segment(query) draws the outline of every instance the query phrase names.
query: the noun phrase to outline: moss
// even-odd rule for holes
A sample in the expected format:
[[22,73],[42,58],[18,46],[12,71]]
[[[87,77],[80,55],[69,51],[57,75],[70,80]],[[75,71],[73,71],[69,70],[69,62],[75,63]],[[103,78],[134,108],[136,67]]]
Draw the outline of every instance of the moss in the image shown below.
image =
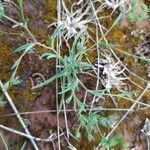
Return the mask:
[[13,54],[10,47],[5,43],[0,43],[0,49],[1,47],[0,52],[0,79],[3,80],[8,80],[11,73],[11,66],[13,62]]
[[[134,38],[130,33],[132,29],[134,28],[129,26],[129,27],[122,28],[118,24],[108,35],[107,37],[109,41],[115,44],[119,44],[119,48],[124,50],[130,53],[132,53],[135,46],[138,42],[138,39]],[[13,63],[15,54],[12,53],[12,48],[9,46],[11,45],[8,40],[7,42],[3,43],[1,41],[0,46],[1,47],[0,54],[0,79],[4,80],[8,80],[11,74],[11,70],[10,69]],[[33,103],[35,102],[37,95],[33,95],[33,91],[30,90],[29,83],[25,83],[28,85],[25,90],[14,89],[10,92],[12,96],[12,98],[16,99],[15,102],[17,106],[19,106],[20,111],[26,111],[29,109],[25,107],[24,106],[25,102],[22,102],[24,97],[29,103],[35,104]],[[135,62],[133,58],[125,57],[124,62],[130,70],[142,77],[146,79],[145,63],[141,62]],[[54,22],[57,17],[56,5],[57,1],[55,0],[47,0],[47,5],[46,9],[47,9],[46,14],[39,19],[45,20],[51,23]],[[49,45],[48,33],[52,33],[47,28],[47,26],[43,24],[45,28],[41,29],[37,28],[34,27],[37,18],[36,18],[34,23],[29,25],[32,31],[35,35],[38,40],[39,41],[45,43]],[[85,136],[83,136],[83,138],[81,142],[73,142],[77,148],[77,149],[84,150],[84,149],[88,150],[92,150],[95,143],[93,142],[89,143]],[[127,108],[131,106],[132,104],[131,102],[127,102],[125,99],[121,99],[118,101],[119,108]],[[148,109],[146,109],[141,112],[137,112],[137,113],[140,118],[144,118],[149,117],[150,113]],[[96,56],[96,51],[88,51],[87,56],[92,63],[95,60]],[[129,82],[128,83],[128,84],[132,90],[133,91],[138,95],[142,91],[137,87]],[[137,78],[131,75],[129,75],[130,79],[136,83],[144,87],[144,83]],[[106,104],[104,105],[107,107],[114,107],[112,100],[111,101],[109,98],[105,100]],[[147,92],[143,98],[142,101],[146,103],[148,103],[149,98],[150,96],[150,92]],[[136,128],[130,128],[126,122],[124,125],[126,130],[130,132],[134,132]],[[108,27],[110,27],[112,23],[112,20],[103,20],[102,23],[103,23]],[[18,128],[20,127],[17,122],[19,121],[15,120],[12,120],[11,123],[12,126]],[[24,72],[22,71],[28,69],[25,63],[19,70],[19,74],[20,73]],[[46,50],[42,48],[38,46],[34,47],[40,52],[38,53],[42,53]],[[5,119],[0,119],[1,121],[0,122],[4,124],[9,124],[10,122],[9,121],[4,118]],[[99,134],[95,135],[97,142],[99,139]],[[62,54],[66,53],[67,51],[64,47]],[[89,48],[93,43],[91,42],[92,43],[88,43],[87,47]],[[122,56],[119,52],[115,51],[118,56]],[[109,130],[107,129],[101,129],[106,132]],[[108,112],[110,113],[105,113],[108,114],[112,114],[115,112]],[[96,32],[94,30],[91,25],[91,27],[94,33]],[[109,12],[105,12],[104,15],[108,13]],[[2,32],[0,32],[0,34],[5,34]],[[115,89],[113,92],[116,93]],[[93,34],[94,38],[95,34]],[[37,70],[40,68],[36,68]],[[38,6],[35,7],[38,8]],[[37,63],[36,60],[35,63]]]
[[49,21],[50,22],[54,22],[57,16],[57,8],[56,10],[57,6],[56,8],[57,4],[57,1],[55,0],[53,1],[47,0],[47,14],[42,18]]
[[30,90],[32,89],[28,89],[24,90],[24,92],[22,94],[23,97],[29,101],[34,101],[36,97],[37,96],[33,95],[33,91]]

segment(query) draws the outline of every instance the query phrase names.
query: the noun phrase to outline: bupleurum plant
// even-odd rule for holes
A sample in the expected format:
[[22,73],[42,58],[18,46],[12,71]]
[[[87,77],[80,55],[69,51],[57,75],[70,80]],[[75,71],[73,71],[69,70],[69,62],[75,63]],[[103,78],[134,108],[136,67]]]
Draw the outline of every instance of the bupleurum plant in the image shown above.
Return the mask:
[[[128,0],[81,0],[75,3],[71,2],[71,6],[65,4],[68,2],[61,0],[57,0],[57,21],[48,26],[54,25],[55,27],[52,35],[49,35],[49,40],[50,44],[48,45],[41,43],[37,37],[30,31],[29,21],[24,15],[23,5],[24,6],[23,0],[17,0],[17,3],[11,2],[15,7],[17,7],[20,13],[21,19],[17,21],[9,17],[5,12],[4,4],[10,3],[8,1],[0,2],[0,17],[3,22],[7,20],[11,22],[13,28],[22,28],[28,35],[27,42],[17,47],[14,51],[16,53],[20,53],[20,57],[15,62],[12,66],[12,74],[9,81],[4,84],[0,83],[3,92],[2,97],[0,100],[0,105],[4,106],[4,102],[3,97],[6,96],[13,110],[17,116],[26,133],[23,133],[14,129],[1,125],[0,128],[10,131],[23,136],[29,139],[33,145],[34,149],[38,150],[39,148],[37,143],[40,141],[52,142],[57,139],[58,141],[58,149],[61,150],[61,145],[60,138],[64,137],[69,146],[68,147],[69,149],[76,150],[75,146],[71,144],[71,138],[72,138],[78,141],[82,140],[82,131],[85,131],[89,141],[95,140],[95,135],[99,132],[99,137],[98,144],[95,145],[95,149],[107,149],[109,150],[115,148],[118,144],[123,148],[128,146],[128,145],[120,134],[114,134],[117,128],[126,118],[130,112],[134,110],[137,105],[142,105],[150,107],[148,104],[140,102],[140,101],[144,94],[148,91],[150,86],[148,81],[133,73],[119,57],[116,52],[117,51],[128,57],[132,57],[148,61],[150,61],[149,58],[142,58],[122,50],[108,41],[107,36],[112,28],[119,23],[123,16],[135,10],[132,2]],[[57,134],[50,132],[50,135],[45,139],[32,136],[28,130],[23,119],[20,115],[7,92],[12,86],[20,84],[21,82],[17,73],[18,69],[20,66],[25,55],[30,52],[35,51],[35,46],[40,46],[46,50],[41,56],[40,59],[51,59],[56,60],[56,70],[55,75],[51,76],[42,82],[32,87],[33,90],[45,87],[54,82],[56,83],[56,104],[57,120],[59,123],[59,116],[61,112],[63,112],[65,123],[65,128],[63,131],[60,127],[58,122],[57,125]],[[101,22],[101,18],[108,18],[105,16],[101,16],[101,12],[108,8],[112,10],[109,16],[117,17],[109,29]],[[67,111],[74,112],[77,119],[77,127],[73,130],[69,126],[69,120]],[[126,80],[135,85],[139,88],[143,90],[139,96],[135,95],[128,89]],[[121,100],[125,99],[134,103],[127,109],[118,108],[117,100]],[[146,87],[142,87],[130,79],[129,74],[146,83]],[[111,115],[105,115],[104,111],[126,111],[122,118],[115,113]],[[111,99],[116,108],[105,108],[104,105],[98,103],[106,102]],[[94,86],[90,86],[87,84],[86,77],[93,80]],[[89,58],[90,52],[93,52],[96,56],[93,61]],[[62,42],[65,41],[69,46],[65,47]],[[25,148],[26,142],[21,146]],[[66,109],[71,106],[71,110]],[[114,14],[114,12],[119,12],[119,16],[118,13]],[[65,53],[62,52],[65,48]]]
[[77,33],[83,29],[84,29],[86,34],[88,35],[88,22],[89,24],[92,20],[92,18],[90,14],[90,9],[86,2],[85,3],[83,6],[76,10],[75,10],[72,8],[76,5],[79,5],[80,3],[73,4],[71,10],[72,11],[69,11],[64,2],[63,0],[62,2],[62,11],[61,9],[62,16],[60,20],[59,20],[55,23],[57,28],[59,28],[61,36],[65,36],[63,37],[67,40],[77,35]]

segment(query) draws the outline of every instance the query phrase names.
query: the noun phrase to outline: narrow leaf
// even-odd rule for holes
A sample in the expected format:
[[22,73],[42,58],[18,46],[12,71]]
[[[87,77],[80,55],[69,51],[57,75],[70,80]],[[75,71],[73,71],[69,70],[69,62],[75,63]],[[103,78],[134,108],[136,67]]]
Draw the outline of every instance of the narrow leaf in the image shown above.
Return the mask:
[[150,59],[143,59],[145,62],[150,63]]
[[121,141],[122,136],[119,134],[117,134],[109,140],[108,144],[110,148],[113,147],[114,147],[118,144],[119,144],[120,139]]
[[4,95],[0,95],[0,107],[6,106],[4,105],[8,102],[4,101]]
[[68,105],[71,101],[73,97],[73,94],[72,94],[65,100]]
[[23,23],[25,21],[23,9],[23,0],[17,0],[17,1],[19,5],[20,12]]
[[81,66],[82,71],[83,70],[92,69],[93,66],[91,66],[93,65],[86,62],[81,62],[80,64]]
[[113,23],[114,24],[110,27],[112,28],[119,23],[119,22],[124,14],[120,13],[118,17],[117,17]]
[[0,1],[0,18],[4,16],[5,15],[3,6],[1,0]]
[[121,51],[122,54],[126,56],[130,56],[133,55],[125,51]]
[[61,77],[65,75],[65,70],[64,70],[60,72],[55,75],[51,78],[45,81],[40,84],[36,85],[37,86],[32,87],[32,90],[39,88],[40,88],[47,85],[56,79]]
[[106,89],[102,90],[90,90],[91,93],[98,97],[101,97],[102,95],[106,90]]
[[12,69],[16,68],[20,63],[21,59],[19,59],[21,58],[17,59],[11,68]]
[[132,98],[133,93],[131,92],[125,91],[127,92],[120,93],[122,94],[117,94],[117,96],[128,97],[128,98]]
[[59,56],[55,54],[49,53],[45,53],[39,58],[47,57],[47,59],[58,58],[59,58]]
[[14,52],[19,52],[24,50],[28,51],[36,44],[34,43],[28,43],[24,45],[22,45],[14,50]]
[[4,89],[7,91],[8,90],[10,86],[10,82],[9,81],[4,84]]
[[19,150],[25,150],[25,147],[27,142],[25,142],[21,147],[21,149]]
[[98,44],[103,47],[106,48],[116,48],[116,45],[112,43],[108,43],[107,41],[107,43],[104,41],[99,41]]
[[19,7],[22,11],[23,7],[23,0],[17,0],[17,1],[19,5]]
[[70,91],[71,89],[75,89],[76,86],[77,88],[78,82],[77,78],[76,80],[72,81],[74,82],[68,83],[68,85],[62,89],[65,89],[63,90],[58,94],[60,94]]
[[55,40],[60,30],[61,26],[57,28],[56,28],[52,36],[49,37],[50,45],[52,48],[53,50],[55,45]]
[[11,84],[15,86],[20,84],[22,81],[23,80],[19,80],[19,77],[15,77],[11,82],[13,82]]

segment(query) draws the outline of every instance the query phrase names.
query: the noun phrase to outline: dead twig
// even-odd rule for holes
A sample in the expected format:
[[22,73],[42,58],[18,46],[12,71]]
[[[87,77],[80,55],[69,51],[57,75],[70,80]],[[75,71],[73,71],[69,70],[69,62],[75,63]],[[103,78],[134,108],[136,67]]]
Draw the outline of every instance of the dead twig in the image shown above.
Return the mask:
[[[1,81],[0,79],[0,86],[9,103],[11,107],[16,114],[17,117],[23,128],[27,135],[31,136],[31,135],[24,122],[21,116],[20,116],[18,111],[12,100],[7,91],[6,91],[4,86],[2,82]],[[32,144],[35,149],[35,150],[39,150],[39,149],[37,145],[34,140],[30,138],[30,140]]]
[[1,132],[0,131],[0,136],[4,144],[6,150],[9,150],[6,142]]
[[[10,128],[0,124],[0,128],[2,128],[3,129],[11,132],[22,136],[30,139],[31,140],[32,139],[34,141],[50,142],[51,142],[57,138],[56,134],[52,134],[52,132],[49,137],[44,139],[32,136],[33,135],[26,134],[22,132],[16,130],[12,128]],[[65,133],[63,133],[59,136],[61,136]]]
[[120,124],[128,115],[131,111],[133,111],[135,107],[142,98],[147,90],[149,89],[150,85],[150,83],[148,83],[148,85],[146,87],[137,99],[130,108],[120,120],[111,131],[107,136],[108,139],[110,135],[111,137],[111,135],[116,129]]

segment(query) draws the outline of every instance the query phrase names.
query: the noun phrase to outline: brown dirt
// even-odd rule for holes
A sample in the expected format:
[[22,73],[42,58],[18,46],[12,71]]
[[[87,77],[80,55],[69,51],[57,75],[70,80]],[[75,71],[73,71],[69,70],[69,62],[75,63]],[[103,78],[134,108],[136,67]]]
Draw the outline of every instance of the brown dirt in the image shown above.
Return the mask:
[[[33,77],[33,74],[38,73],[42,74],[47,80],[50,77],[55,74],[55,60],[40,60],[39,57],[42,52],[47,51],[40,47],[36,47],[32,52],[27,54],[24,58],[18,71],[18,76],[24,81],[18,86],[12,88],[9,92],[16,106],[20,112],[27,111],[43,111],[56,109],[55,92],[55,85],[54,83],[40,90],[31,91],[31,83],[30,79],[31,77],[36,85],[42,79],[38,77]],[[55,20],[56,16],[56,1],[44,0],[25,0],[24,8],[27,18],[29,18],[29,27],[36,37],[38,41],[44,43],[49,44],[48,37],[48,33],[50,34],[53,30],[46,27]],[[11,67],[14,61],[18,58],[20,54],[14,54],[12,49],[14,49],[23,43],[26,43],[26,40],[30,40],[29,35],[25,34],[25,36],[19,33],[25,32],[18,28],[12,29],[12,23],[7,21],[6,23],[0,22],[0,29],[9,33],[0,35],[0,79],[5,83],[10,77],[12,72]],[[130,147],[137,147],[137,150],[145,150],[145,140],[140,139],[140,131],[145,120],[145,118],[150,116],[149,110],[146,110],[142,112],[137,112],[128,117],[128,119],[122,123],[118,131],[122,132],[124,138],[130,143]],[[30,121],[29,127],[31,131],[34,135],[42,138],[46,138],[49,134],[49,130],[56,131],[57,125],[56,113],[38,113],[40,114],[35,114],[23,116],[25,118]],[[123,23],[122,28],[119,26],[113,29],[108,38],[112,42],[117,44],[119,43],[124,49],[128,49],[129,52],[132,52],[138,40],[130,35],[130,31],[137,27],[141,28],[141,24],[138,24],[134,27],[126,22],[125,27]],[[9,132],[4,131],[0,130],[2,133],[10,149],[14,150],[20,148],[22,144],[27,140]],[[132,70],[146,78],[146,74],[145,67],[139,62],[134,62],[133,59],[126,58],[125,59],[123,55],[123,60],[128,66]],[[95,142],[88,142],[86,134],[83,131],[83,134],[81,142],[72,141],[79,150],[92,150],[94,146]],[[21,130],[19,123],[15,117],[9,117],[8,119],[4,117],[0,117],[0,123]],[[17,10],[14,6],[10,5],[6,5],[6,14],[15,19],[19,21],[20,16]],[[68,113],[69,125],[70,129],[75,129],[78,123],[77,118],[74,112]],[[86,86],[90,88],[95,87],[95,80],[84,75],[81,75],[80,77],[86,85]],[[39,144],[40,150],[49,150],[54,149],[52,143],[48,144],[41,142]],[[6,106],[0,109],[0,114],[2,115],[12,113],[12,111],[8,104]],[[65,130],[65,125],[64,116],[61,112],[59,118],[61,130]],[[128,103],[124,100],[121,100],[117,103],[124,108],[130,105],[130,103]],[[64,150],[67,149],[65,138],[61,138],[61,144]],[[84,91],[82,90],[77,93],[77,97],[82,100]],[[150,95],[148,92],[147,95],[144,96],[143,101],[148,103]],[[89,55],[90,59],[95,60],[95,53],[90,52]],[[112,101],[108,100],[106,106],[113,106]],[[139,93],[136,87],[132,84],[131,89]],[[27,146],[29,150],[32,149],[29,140]],[[91,95],[88,95],[88,101],[91,101],[92,97]],[[143,22],[142,27],[146,24],[147,29],[147,23]],[[138,79],[132,77],[134,81],[140,82],[136,80]],[[66,107],[68,108],[72,108],[72,104]],[[54,141],[57,150],[57,141]],[[101,101],[99,105],[103,105],[103,101]],[[96,139],[99,139],[99,135],[96,135]],[[2,144],[0,146],[0,150],[3,149]],[[106,24],[110,24],[110,22],[106,22]],[[144,83],[138,83],[142,85]],[[120,112],[119,115],[123,115]]]

